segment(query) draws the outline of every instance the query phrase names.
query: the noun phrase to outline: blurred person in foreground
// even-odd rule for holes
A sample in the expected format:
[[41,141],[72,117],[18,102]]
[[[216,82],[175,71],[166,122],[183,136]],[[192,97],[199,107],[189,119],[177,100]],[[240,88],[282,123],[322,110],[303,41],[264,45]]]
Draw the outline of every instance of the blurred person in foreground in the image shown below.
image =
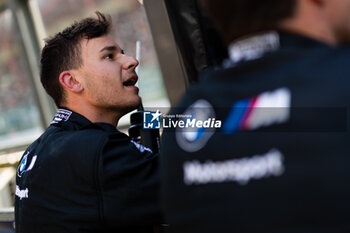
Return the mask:
[[135,70],[138,64],[137,60],[126,55],[110,35],[111,25],[110,17],[97,12],[97,18],[87,18],[75,23],[47,40],[41,55],[41,81],[46,91],[53,99],[59,109],[51,124],[41,136],[26,149],[17,169],[15,209],[16,232],[23,233],[84,232],[153,232],[153,226],[162,221],[158,201],[158,191],[159,177],[157,163],[158,156],[149,149],[138,144],[116,129],[119,119],[125,114],[139,106],[141,102],[138,92],[138,88],[134,86],[138,79]]
[[216,24],[227,44],[230,57],[219,70],[209,71],[202,75],[199,84],[191,87],[169,115],[184,117],[184,127],[169,128],[164,131],[162,142],[161,172],[166,221],[171,225],[174,232],[188,233],[221,232],[237,232],[244,233],[267,232],[272,233],[349,232],[350,187],[349,156],[350,150],[347,113],[350,103],[350,48],[346,45],[350,40],[350,0],[230,0],[202,0],[203,7]]

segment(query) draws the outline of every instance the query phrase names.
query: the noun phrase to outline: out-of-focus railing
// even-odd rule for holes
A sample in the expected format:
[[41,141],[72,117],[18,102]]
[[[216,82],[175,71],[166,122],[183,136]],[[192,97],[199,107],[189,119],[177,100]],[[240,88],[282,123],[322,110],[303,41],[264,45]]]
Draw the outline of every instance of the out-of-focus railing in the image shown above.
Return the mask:
[[8,208],[1,208],[0,211],[0,222],[13,222],[14,220],[14,208],[12,207]]
[[14,208],[12,207],[10,208],[1,208],[0,211],[0,233],[13,233],[15,232],[14,227]]

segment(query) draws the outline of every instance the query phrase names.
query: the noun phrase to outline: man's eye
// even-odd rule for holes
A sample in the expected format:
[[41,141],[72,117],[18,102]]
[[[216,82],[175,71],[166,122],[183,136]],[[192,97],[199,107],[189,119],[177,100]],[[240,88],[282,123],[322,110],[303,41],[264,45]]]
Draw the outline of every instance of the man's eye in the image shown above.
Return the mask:
[[105,56],[104,59],[113,60],[114,59],[114,55],[113,54],[109,54]]

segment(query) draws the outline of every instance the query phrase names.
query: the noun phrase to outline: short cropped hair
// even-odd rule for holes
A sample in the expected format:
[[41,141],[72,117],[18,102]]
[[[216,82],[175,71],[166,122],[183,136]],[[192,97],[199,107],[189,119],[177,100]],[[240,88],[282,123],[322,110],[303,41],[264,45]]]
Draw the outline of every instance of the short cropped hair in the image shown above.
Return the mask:
[[45,40],[46,42],[41,54],[41,75],[40,73],[41,82],[46,91],[53,99],[58,108],[65,103],[65,93],[63,87],[59,81],[59,76],[63,71],[78,68],[82,66],[81,48],[80,43],[82,39],[90,39],[106,35],[110,32],[111,24],[111,17],[103,14],[99,12],[95,12],[98,18],[86,18],[71,25],[55,35]]
[[201,4],[205,11],[215,24],[220,32],[225,42],[228,44],[239,37],[248,34],[260,31],[277,29],[277,24],[281,22],[281,20],[286,19],[294,15],[295,9],[297,4],[296,0],[201,0]]

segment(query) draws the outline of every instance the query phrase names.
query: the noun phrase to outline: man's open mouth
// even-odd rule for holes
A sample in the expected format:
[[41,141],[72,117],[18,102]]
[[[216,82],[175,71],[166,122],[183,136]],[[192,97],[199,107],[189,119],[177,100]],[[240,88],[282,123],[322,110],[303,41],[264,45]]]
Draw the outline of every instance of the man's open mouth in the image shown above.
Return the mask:
[[137,77],[134,77],[130,78],[122,83],[124,84],[122,85],[127,86],[134,86],[135,85],[137,81]]

